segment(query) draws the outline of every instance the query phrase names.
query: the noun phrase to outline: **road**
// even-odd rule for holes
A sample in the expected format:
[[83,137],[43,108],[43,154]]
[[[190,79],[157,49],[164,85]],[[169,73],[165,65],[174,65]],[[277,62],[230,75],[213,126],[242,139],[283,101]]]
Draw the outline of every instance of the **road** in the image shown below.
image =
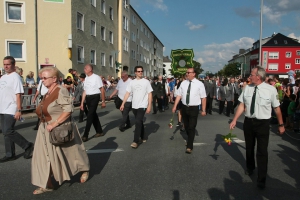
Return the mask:
[[[245,165],[245,144],[242,129],[243,117],[240,118],[233,133],[237,135],[236,141],[230,146],[223,142],[221,135],[229,133],[229,123],[232,118],[217,114],[217,106],[214,110],[213,114],[203,117],[199,115],[193,153],[189,155],[185,153],[185,134],[177,127],[169,128],[168,123],[172,117],[171,108],[163,113],[145,115],[145,129],[148,136],[147,142],[140,145],[138,149],[133,149],[129,146],[132,142],[134,126],[122,133],[117,129],[120,122],[120,111],[116,110],[113,103],[108,103],[105,109],[98,108],[98,112],[105,136],[91,139],[85,143],[90,161],[91,168],[89,180],[83,184],[79,183],[80,173],[60,186],[56,184],[56,190],[36,196],[31,194],[36,187],[31,184],[31,160],[23,160],[23,150],[17,147],[18,160],[0,164],[0,199],[70,199],[74,200],[81,199],[93,199],[116,200],[130,199],[155,200],[191,200],[212,199],[216,200],[223,199],[266,199],[287,200],[300,199],[300,135],[289,132],[290,137],[286,134],[281,136],[276,133],[276,125],[271,127],[269,150],[269,164],[266,190],[261,190],[256,187],[256,171],[251,177],[244,175]],[[16,128],[27,140],[35,142],[36,133],[33,129],[36,119],[27,116],[25,122],[17,122]],[[4,141],[1,132],[0,143],[0,157],[4,156]],[[84,129],[85,122],[77,124],[81,133]],[[78,121],[78,109],[72,114]],[[93,127],[89,136],[95,134]],[[134,117],[131,112],[131,119],[134,123]]]

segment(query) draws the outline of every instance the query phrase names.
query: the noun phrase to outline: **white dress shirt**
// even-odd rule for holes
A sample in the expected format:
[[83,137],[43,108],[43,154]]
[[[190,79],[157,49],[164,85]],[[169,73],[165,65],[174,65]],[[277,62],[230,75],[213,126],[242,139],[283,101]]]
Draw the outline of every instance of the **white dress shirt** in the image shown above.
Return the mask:
[[[201,104],[201,98],[206,98],[206,93],[205,88],[203,83],[195,78],[191,81],[190,95],[189,104],[188,106],[197,106]],[[177,92],[178,96],[181,96],[181,100],[184,105],[186,105],[186,98],[187,92],[189,85],[190,81],[188,80],[186,80],[182,82]]]
[[86,76],[84,85],[84,89],[86,93],[86,95],[90,95],[99,94],[101,93],[100,88],[103,87],[103,83],[100,77],[97,75],[93,73],[92,75],[88,76]]

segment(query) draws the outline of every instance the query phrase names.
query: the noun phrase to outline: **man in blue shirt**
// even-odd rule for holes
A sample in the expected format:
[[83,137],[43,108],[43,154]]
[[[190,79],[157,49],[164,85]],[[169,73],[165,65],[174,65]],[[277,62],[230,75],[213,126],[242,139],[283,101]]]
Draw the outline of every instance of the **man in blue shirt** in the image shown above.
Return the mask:
[[174,78],[171,78],[169,83],[170,93],[170,97],[168,98],[170,98],[169,102],[174,103],[173,99],[174,95],[175,82],[176,82]]

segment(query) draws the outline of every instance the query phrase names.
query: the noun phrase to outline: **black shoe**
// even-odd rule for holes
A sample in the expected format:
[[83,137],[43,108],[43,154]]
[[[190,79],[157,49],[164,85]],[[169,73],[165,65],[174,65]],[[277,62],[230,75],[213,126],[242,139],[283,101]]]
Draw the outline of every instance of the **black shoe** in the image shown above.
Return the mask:
[[83,136],[82,138],[81,138],[83,142],[87,142],[88,141],[88,137]]
[[4,157],[0,159],[0,163],[2,163],[10,161],[16,160],[16,156],[8,157],[4,156]]
[[126,124],[125,129],[127,129],[131,128],[131,125],[127,125]]
[[38,130],[38,127],[34,127],[33,130]]
[[94,138],[100,137],[104,136],[104,133],[96,133],[94,136]]
[[267,186],[265,186],[265,182],[263,181],[258,181],[257,183],[257,187],[261,189],[263,189]]
[[157,112],[153,112],[152,114],[157,114]]
[[181,122],[178,122],[176,126],[181,126],[182,125]]
[[79,120],[78,123],[82,123],[83,121],[84,120]]
[[245,172],[246,175],[251,176],[253,174],[253,170],[247,169]]
[[212,115],[212,111],[209,111],[208,114]]
[[26,159],[28,159],[32,157],[32,155],[34,148],[34,144],[32,143],[30,143],[30,146],[26,148],[25,152],[23,157]]
[[120,126],[119,130],[122,132],[126,131],[125,130],[125,128],[121,128]]
[[186,130],[183,128],[181,128],[180,131],[184,132]]

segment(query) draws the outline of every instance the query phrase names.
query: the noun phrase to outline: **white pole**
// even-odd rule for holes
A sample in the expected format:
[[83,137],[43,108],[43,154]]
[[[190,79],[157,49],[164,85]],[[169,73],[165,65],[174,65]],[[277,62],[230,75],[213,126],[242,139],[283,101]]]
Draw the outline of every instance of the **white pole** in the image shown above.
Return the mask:
[[259,50],[259,66],[261,66],[262,62],[261,63],[262,58],[261,60],[262,51],[261,53],[262,49],[262,30],[263,24],[262,26],[263,11],[263,0],[261,0],[260,16],[260,35]]

